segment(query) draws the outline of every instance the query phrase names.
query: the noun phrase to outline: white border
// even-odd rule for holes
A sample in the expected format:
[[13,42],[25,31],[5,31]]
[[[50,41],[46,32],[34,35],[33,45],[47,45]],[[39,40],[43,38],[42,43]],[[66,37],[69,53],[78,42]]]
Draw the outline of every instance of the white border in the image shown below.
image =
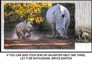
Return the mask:
[[[81,52],[85,51],[89,51],[90,53],[91,49],[91,43],[75,43],[75,49],[4,49],[4,5],[3,7],[4,3],[49,3],[47,2],[51,3],[49,2],[56,3],[74,3],[77,1],[2,1],[1,6],[1,32],[2,36],[1,34],[2,40],[1,38],[1,43],[2,47],[1,45],[1,51],[4,52],[8,52],[12,51],[12,52],[16,51],[20,52],[25,51],[29,52],[33,51],[31,52],[35,51],[39,52],[40,51],[50,51],[54,52],[52,51],[59,52],[64,52],[62,51],[66,52],[68,51],[69,52],[76,51],[74,52],[79,51],[83,51]],[[84,1],[82,1],[82,2],[86,2]],[[76,6],[75,7],[76,9]],[[81,1],[80,1],[80,2],[81,2]]]

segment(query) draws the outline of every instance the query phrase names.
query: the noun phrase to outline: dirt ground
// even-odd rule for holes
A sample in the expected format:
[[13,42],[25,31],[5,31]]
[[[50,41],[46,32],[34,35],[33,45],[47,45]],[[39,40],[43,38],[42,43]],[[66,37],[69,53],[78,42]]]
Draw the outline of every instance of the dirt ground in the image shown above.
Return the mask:
[[24,40],[13,40],[12,38],[13,34],[11,32],[7,32],[6,34],[5,32],[4,46],[5,49],[74,49],[75,47],[74,39],[70,38],[69,39],[55,38],[50,37],[51,34],[48,35],[48,33],[43,34],[41,33],[37,33],[33,34],[31,38]]

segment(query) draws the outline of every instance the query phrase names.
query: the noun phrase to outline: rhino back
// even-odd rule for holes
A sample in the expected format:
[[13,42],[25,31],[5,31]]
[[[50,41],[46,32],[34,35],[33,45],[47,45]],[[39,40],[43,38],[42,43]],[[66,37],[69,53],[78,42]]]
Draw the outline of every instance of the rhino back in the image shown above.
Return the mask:
[[25,28],[23,27],[25,27],[23,22],[22,22],[16,25],[16,31],[20,32],[21,31]]
[[46,17],[47,23],[51,23],[49,24],[54,23],[55,19],[53,15],[53,12],[56,10],[57,6],[56,5],[52,7],[47,10]]

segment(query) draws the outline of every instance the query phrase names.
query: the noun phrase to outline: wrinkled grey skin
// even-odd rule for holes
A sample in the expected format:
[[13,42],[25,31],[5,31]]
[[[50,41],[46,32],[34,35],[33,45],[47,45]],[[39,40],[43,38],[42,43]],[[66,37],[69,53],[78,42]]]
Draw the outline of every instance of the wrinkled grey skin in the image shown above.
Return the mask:
[[[19,22],[21,23],[17,24],[15,29],[16,31],[16,33],[18,37],[18,39],[25,39],[31,37],[31,32],[32,34],[33,28],[31,24],[29,24],[31,23],[25,20],[24,22]],[[28,33],[27,37],[26,35],[25,37],[26,33]]]
[[47,10],[46,17],[47,22],[50,27],[51,27],[52,31],[52,36],[54,37],[58,37],[59,36],[63,38],[68,38],[67,34],[67,30],[69,26],[70,22],[70,13],[69,13],[68,9],[63,6],[59,4],[58,4],[56,5],[55,5]]

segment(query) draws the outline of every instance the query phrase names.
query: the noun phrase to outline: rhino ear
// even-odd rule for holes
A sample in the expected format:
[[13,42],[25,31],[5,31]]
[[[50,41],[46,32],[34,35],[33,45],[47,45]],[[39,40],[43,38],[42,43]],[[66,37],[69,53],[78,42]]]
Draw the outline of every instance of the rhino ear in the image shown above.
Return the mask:
[[27,24],[27,19],[26,22]]
[[27,23],[27,20],[24,21]]
[[27,23],[27,20],[25,20],[24,23]]
[[55,15],[55,10],[53,13],[54,17]]
[[58,3],[57,5],[59,6],[61,4]]
[[53,14],[55,18],[56,16],[56,14],[54,10]]
[[54,10],[53,15],[55,19],[57,16],[56,12]]

